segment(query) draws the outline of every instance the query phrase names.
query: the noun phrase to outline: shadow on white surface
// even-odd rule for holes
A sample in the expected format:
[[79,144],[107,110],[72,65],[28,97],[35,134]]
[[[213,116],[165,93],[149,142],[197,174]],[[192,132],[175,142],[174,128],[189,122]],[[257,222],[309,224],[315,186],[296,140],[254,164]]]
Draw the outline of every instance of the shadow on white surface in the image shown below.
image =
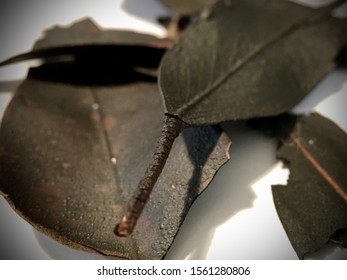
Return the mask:
[[[337,68],[332,72],[325,77],[313,90],[308,96],[301,101],[298,105],[293,108],[292,112],[295,114],[306,114],[311,112],[314,107],[315,107],[331,96],[338,93],[343,90],[347,85],[346,76],[347,78],[347,69],[343,68]],[[338,103],[333,103],[334,106],[338,105]],[[331,111],[331,107],[329,111]]]
[[[252,185],[272,169],[276,163],[275,155],[276,145],[275,141],[268,139],[259,132],[247,128],[241,123],[226,123],[224,128],[230,136],[233,142],[231,149],[231,159],[226,165],[222,167],[210,185],[199,198],[195,201],[165,259],[203,259],[207,258],[220,259],[240,258],[251,259],[256,255],[262,255],[257,248],[250,248],[247,244],[253,243],[246,240],[248,239],[240,240],[232,239],[240,233],[246,230],[242,227],[248,224],[241,221],[225,228],[228,238],[223,240],[221,244],[216,240],[216,232],[222,226],[226,224],[243,211],[254,207],[254,202],[257,197]],[[255,239],[257,233],[250,233]],[[238,244],[244,244],[240,247]],[[270,191],[270,185],[268,187]]]
[[24,260],[29,259],[36,260],[34,259],[40,260],[49,259],[49,256],[42,251],[35,238],[31,225],[26,222],[16,213],[10,207],[3,197],[0,196],[0,259],[5,260],[14,260],[19,259]]

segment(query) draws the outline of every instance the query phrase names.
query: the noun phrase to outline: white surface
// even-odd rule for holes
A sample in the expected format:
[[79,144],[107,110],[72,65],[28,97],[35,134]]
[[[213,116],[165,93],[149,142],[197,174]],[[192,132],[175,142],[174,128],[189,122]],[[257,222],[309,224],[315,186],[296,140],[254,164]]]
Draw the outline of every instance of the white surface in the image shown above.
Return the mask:
[[[258,132],[252,131],[238,124],[226,124],[225,127],[233,139],[231,161],[222,168],[206,191],[197,199],[187,217],[172,247],[168,252],[167,259],[297,259],[279,220],[272,201],[271,184],[285,183],[289,172],[275,159],[275,143]],[[154,23],[155,16],[167,14],[164,8],[154,0],[136,0],[126,1],[112,0],[84,1],[80,0],[68,1],[29,0],[25,1],[13,0],[8,4],[1,4],[0,19],[0,38],[1,42],[0,60],[21,52],[27,51],[40,35],[42,30],[56,24],[66,24],[85,16],[91,16],[101,26],[133,29],[163,36],[165,31]],[[100,258],[100,256],[70,249],[35,231],[11,209],[4,199],[0,197],[0,256],[10,259],[44,259],[48,258],[65,259],[81,259]],[[330,74],[294,111],[299,112],[308,112],[313,108],[334,120],[347,131],[345,104],[347,104],[347,71],[339,69]],[[11,88],[11,81],[17,81],[24,78],[28,64],[24,63],[0,69],[0,89]],[[312,258],[347,258],[346,250],[338,250],[329,246]],[[3,108],[10,97],[0,93],[0,108]]]

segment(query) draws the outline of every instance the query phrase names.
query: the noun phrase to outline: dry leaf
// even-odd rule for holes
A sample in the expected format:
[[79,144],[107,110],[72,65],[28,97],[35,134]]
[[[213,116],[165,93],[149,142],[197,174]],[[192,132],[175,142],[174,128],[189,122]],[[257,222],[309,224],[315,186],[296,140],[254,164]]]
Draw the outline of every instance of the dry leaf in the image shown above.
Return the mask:
[[130,259],[162,259],[171,244],[193,200],[208,184],[218,169],[228,158],[229,139],[217,126],[186,130],[176,141],[172,153],[134,233],[128,239],[114,235],[115,226],[138,181],[144,172],[152,154],[160,129],[163,112],[157,85],[144,75],[127,70],[110,71],[107,67],[101,69],[70,63],[54,63],[31,69],[27,80],[23,82],[5,113],[0,134],[0,180],[1,192],[18,213],[35,227],[63,243],[78,248],[95,251],[107,255]]
[[242,0],[244,1],[220,1],[193,23],[183,32],[177,45],[165,54],[160,67],[159,84],[163,95],[166,113],[176,116],[190,125],[200,125],[220,123],[224,121],[277,115],[288,111],[300,101],[334,66],[334,58],[342,47],[347,45],[347,19],[338,19],[331,16],[331,10],[343,1],[339,1],[327,7],[319,9],[312,9],[289,2],[276,0],[268,1]]

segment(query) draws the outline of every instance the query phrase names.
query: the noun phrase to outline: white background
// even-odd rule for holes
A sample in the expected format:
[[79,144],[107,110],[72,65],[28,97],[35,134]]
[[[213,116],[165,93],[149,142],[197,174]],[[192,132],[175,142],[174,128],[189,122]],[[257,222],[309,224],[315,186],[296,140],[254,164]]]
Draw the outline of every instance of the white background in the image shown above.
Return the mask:
[[[233,125],[228,124],[224,126],[232,138],[233,142],[231,154],[232,160],[222,168],[206,191],[196,200],[168,254],[166,259],[297,259],[274,209],[270,185],[275,184],[286,184],[288,170],[282,168],[282,164],[275,159],[276,143],[265,137],[261,133],[238,127],[235,133]],[[157,15],[169,15],[168,11],[154,0],[81,0],[67,1],[29,0],[23,1],[13,0],[7,4],[0,4],[0,61],[18,53],[29,50],[34,42],[41,34],[42,30],[55,24],[66,25],[85,16],[90,16],[101,26],[107,28],[115,27],[142,31],[160,36],[165,36],[165,30],[155,23]],[[35,231],[12,210],[2,197],[0,197],[0,255],[8,259],[94,259],[103,257],[70,249]],[[308,112],[313,109],[336,121],[347,132],[346,112],[347,96],[347,69],[337,69],[327,76],[313,92],[296,108],[296,112]],[[29,63],[22,63],[0,69],[0,107],[2,111],[10,98],[10,94],[25,76]],[[347,251],[327,246],[317,254],[309,257],[313,258],[347,259]]]

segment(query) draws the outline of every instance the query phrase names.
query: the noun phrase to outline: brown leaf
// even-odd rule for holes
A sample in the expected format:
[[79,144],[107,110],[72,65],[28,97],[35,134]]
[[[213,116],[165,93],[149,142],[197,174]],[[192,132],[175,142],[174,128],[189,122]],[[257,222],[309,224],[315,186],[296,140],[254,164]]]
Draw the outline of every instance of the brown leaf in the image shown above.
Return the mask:
[[30,71],[28,79],[23,82],[5,113],[0,134],[0,180],[1,192],[18,213],[39,230],[70,246],[98,252],[107,255],[130,259],[159,259],[163,258],[171,244],[193,200],[208,184],[218,169],[228,158],[229,139],[217,126],[185,130],[175,143],[170,157],[133,234],[127,238],[117,237],[114,232],[115,226],[150,159],[160,131],[163,115],[161,101],[156,84],[147,80],[146,76],[123,70],[118,72],[102,71],[69,63],[45,65]]

